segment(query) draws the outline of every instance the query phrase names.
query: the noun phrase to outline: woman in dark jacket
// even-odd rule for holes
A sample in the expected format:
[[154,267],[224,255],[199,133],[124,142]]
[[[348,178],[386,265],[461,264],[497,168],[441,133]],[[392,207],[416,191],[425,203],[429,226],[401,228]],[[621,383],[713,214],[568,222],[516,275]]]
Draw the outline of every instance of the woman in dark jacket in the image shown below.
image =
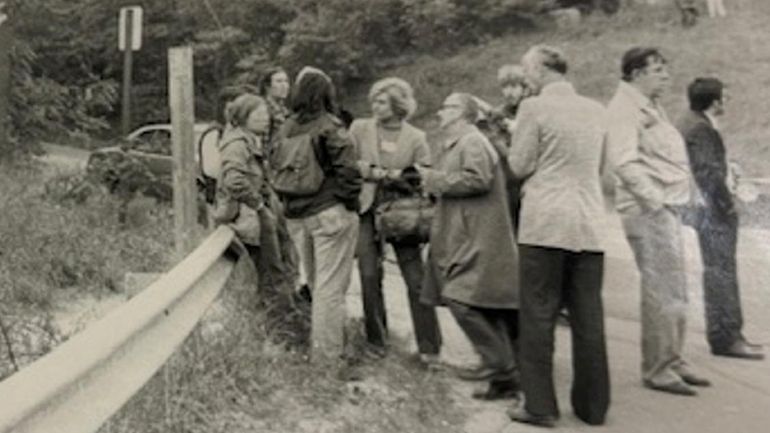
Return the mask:
[[[315,68],[306,67],[298,74],[291,100],[292,114],[282,126],[274,153],[276,158],[284,156],[281,148],[291,141],[308,135],[312,148],[312,164],[318,164],[323,174],[320,186],[312,193],[297,194],[281,193],[290,235],[299,253],[300,261],[313,294],[311,343],[313,361],[340,361],[344,348],[345,294],[349,285],[358,231],[358,197],[361,187],[361,177],[356,164],[355,149],[343,124],[334,114],[336,110],[335,90],[331,80],[326,74]],[[273,167],[278,177],[282,168]],[[306,160],[302,170],[310,170]]]

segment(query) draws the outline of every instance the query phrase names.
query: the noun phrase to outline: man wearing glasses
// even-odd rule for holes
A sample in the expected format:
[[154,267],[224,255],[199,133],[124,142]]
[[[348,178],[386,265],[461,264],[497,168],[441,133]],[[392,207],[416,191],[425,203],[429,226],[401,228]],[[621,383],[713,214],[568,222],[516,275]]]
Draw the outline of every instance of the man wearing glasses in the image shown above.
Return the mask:
[[518,256],[509,215],[505,179],[497,152],[489,141],[474,125],[479,115],[479,107],[473,96],[463,93],[455,93],[446,98],[438,113],[442,138],[437,150],[435,169],[420,167],[403,169],[402,175],[408,182],[421,183],[424,190],[438,198],[430,236],[430,254],[421,298],[427,303],[447,306],[480,356],[482,363],[478,368],[460,371],[460,377],[467,380],[489,381],[489,387],[473,393],[474,398],[489,400],[515,397],[518,390],[518,370],[515,359],[514,344],[518,334]]

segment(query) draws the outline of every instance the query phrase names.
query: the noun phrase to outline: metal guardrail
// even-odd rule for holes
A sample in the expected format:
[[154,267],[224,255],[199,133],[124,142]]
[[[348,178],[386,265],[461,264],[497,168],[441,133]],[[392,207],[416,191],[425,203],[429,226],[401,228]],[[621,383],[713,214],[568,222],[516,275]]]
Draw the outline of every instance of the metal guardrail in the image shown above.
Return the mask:
[[89,326],[47,355],[0,383],[0,433],[93,433],[116,412],[158,371],[194,328],[210,304],[217,298],[240,256],[233,248],[234,233],[228,227],[220,227],[180,263],[145,290],[111,313]]

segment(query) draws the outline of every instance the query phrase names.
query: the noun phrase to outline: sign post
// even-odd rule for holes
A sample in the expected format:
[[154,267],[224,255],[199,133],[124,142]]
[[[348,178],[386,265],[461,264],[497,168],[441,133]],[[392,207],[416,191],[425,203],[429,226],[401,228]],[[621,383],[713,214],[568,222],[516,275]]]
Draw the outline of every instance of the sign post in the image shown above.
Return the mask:
[[172,129],[173,181],[173,199],[176,251],[180,259],[195,248],[197,232],[197,191],[195,181],[196,168],[194,142],[194,99],[193,76],[193,52],[192,47],[186,46],[169,49],[168,55],[169,73],[169,101]]
[[5,9],[6,5],[6,1],[0,1],[0,149],[6,146],[7,137],[8,107],[10,103],[10,52],[12,40],[12,29],[11,25],[8,21],[9,18]]
[[142,8],[138,6],[120,8],[119,18],[118,45],[119,50],[124,52],[123,82],[122,95],[122,132],[125,137],[130,132],[131,124],[131,85],[133,62],[132,53],[139,50],[141,46],[142,14]]

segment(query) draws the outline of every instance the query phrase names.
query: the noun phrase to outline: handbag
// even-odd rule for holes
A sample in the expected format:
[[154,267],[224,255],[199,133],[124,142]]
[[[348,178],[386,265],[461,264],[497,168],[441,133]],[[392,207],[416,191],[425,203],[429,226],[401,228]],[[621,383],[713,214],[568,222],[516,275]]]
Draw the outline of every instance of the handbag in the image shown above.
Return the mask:
[[435,211],[435,206],[432,199],[426,196],[418,195],[414,196],[403,197],[385,201],[377,205],[375,209],[375,228],[382,239],[388,242],[413,243],[425,243],[429,241],[430,229]]

